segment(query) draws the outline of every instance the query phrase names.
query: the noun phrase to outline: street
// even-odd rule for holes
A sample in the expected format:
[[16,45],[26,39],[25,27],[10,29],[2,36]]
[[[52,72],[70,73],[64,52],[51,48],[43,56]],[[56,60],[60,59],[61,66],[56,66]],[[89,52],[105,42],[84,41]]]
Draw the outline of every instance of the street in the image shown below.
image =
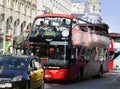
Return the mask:
[[45,89],[120,89],[120,70],[113,70],[115,71],[111,71],[102,75],[104,76],[100,79],[96,78],[87,80],[83,80],[79,82],[67,83],[63,84],[65,83],[54,83],[56,82],[52,83],[45,83]]

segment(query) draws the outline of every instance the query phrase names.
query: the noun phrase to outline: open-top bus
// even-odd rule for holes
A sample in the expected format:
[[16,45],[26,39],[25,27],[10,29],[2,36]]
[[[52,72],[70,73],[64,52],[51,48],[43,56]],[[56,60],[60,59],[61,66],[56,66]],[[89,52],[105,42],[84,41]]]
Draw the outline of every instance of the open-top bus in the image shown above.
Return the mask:
[[97,75],[101,76],[103,72],[108,71],[109,55],[109,42],[108,29],[108,25],[103,23],[96,24],[92,24],[82,20],[73,15],[59,14],[45,14],[37,16],[36,17],[33,23],[32,27],[25,45],[24,48],[27,52],[26,53],[30,54],[37,55],[41,58],[40,59],[44,66],[45,70],[45,77],[44,75],[45,80],[67,80],[78,79],[87,76],[92,76]]
[[115,33],[111,32],[113,33],[109,33],[110,41],[110,60],[111,58],[109,66],[109,70],[113,70],[114,64],[114,59],[116,59],[120,54],[120,33]]

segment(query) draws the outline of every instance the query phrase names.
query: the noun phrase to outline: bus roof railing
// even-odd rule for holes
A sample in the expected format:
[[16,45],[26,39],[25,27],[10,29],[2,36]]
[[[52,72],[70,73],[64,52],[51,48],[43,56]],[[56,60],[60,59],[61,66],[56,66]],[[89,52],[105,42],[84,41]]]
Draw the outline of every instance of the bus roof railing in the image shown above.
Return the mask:
[[68,18],[72,19],[76,17],[75,16],[70,14],[64,14],[52,13],[46,13],[48,14],[37,15],[36,18],[49,17],[61,17]]
[[77,19],[82,21],[88,24],[88,26],[97,26],[103,28],[105,28],[105,26],[108,31],[109,27],[106,23],[92,23],[80,18],[77,18]]

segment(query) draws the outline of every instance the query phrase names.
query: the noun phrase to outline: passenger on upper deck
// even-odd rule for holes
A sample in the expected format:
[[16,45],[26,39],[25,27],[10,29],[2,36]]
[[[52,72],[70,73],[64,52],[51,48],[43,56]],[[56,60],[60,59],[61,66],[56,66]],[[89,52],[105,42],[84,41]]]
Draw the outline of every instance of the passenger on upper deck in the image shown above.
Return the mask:
[[68,27],[67,22],[66,24],[66,19],[63,19],[62,22],[61,26],[64,27]]
[[44,26],[44,22],[42,21],[40,21],[40,26]]
[[81,29],[79,27],[76,20],[73,20],[72,25],[72,29],[79,30]]
[[69,24],[66,23],[66,19],[63,19],[59,27],[59,31],[61,31],[61,32],[66,30],[69,31]]
[[38,30],[42,29],[45,25],[43,21],[42,22],[41,20],[39,25],[36,26],[38,26],[37,29]]
[[42,30],[44,26],[44,22],[42,21],[40,21],[40,26],[39,24],[35,35],[36,37],[40,32],[40,30]]
[[49,26],[53,26],[51,20],[49,20],[48,25]]
[[48,23],[48,28],[50,28],[50,30],[54,30],[55,32],[56,29],[54,25],[52,23],[50,19]]

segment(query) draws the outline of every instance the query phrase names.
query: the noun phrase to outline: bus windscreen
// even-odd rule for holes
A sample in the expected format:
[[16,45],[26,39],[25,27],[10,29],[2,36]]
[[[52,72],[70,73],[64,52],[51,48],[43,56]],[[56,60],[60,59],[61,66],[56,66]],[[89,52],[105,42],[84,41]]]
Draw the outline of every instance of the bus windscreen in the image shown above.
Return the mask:
[[44,17],[42,18],[36,18],[33,24],[32,29],[32,33],[31,34],[35,33],[34,34],[34,36],[51,37],[68,37],[69,35],[70,25],[71,27],[70,23],[71,25],[71,19],[66,18],[54,17]]

